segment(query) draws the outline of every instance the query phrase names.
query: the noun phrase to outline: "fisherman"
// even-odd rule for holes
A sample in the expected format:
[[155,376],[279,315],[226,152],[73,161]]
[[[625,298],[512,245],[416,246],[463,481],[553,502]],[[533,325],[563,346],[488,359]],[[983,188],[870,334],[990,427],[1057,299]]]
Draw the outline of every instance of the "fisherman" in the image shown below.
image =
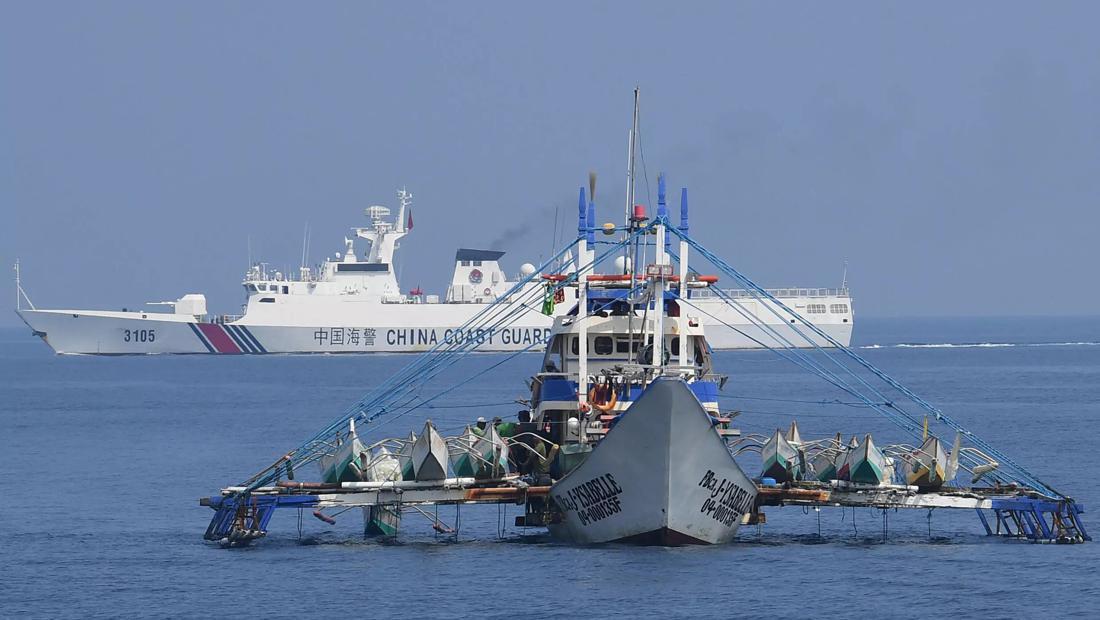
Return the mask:
[[558,446],[540,437],[533,440],[534,446],[533,450],[526,451],[526,457],[521,465],[521,472],[531,475],[535,480],[535,484],[543,486],[551,484],[550,470],[559,450]]
[[476,421],[475,427],[470,430],[475,434],[480,437],[484,437],[486,432],[487,426],[487,422],[485,418],[481,416],[479,416]]
[[497,418],[493,418],[493,424],[496,428],[496,432],[499,433],[502,438],[506,439],[515,438],[519,425],[515,422],[505,422]]

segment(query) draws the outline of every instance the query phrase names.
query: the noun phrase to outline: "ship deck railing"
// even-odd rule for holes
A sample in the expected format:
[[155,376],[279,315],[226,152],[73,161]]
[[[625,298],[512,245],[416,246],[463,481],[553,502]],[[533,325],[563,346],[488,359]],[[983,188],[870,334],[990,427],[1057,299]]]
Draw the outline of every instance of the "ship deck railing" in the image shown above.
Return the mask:
[[[767,293],[778,298],[824,298],[829,297],[850,298],[850,293],[847,287],[839,288],[789,288],[767,289]],[[742,289],[721,289],[721,293],[726,297],[739,298],[749,298],[754,299],[759,297],[759,293]],[[693,290],[691,294],[692,298],[707,298],[717,296],[713,291],[706,289]]]

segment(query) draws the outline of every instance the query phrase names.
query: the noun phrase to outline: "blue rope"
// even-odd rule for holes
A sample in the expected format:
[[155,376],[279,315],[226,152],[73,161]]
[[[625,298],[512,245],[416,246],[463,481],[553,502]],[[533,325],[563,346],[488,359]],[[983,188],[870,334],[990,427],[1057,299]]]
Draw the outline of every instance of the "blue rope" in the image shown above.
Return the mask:
[[[1024,482],[1038,490],[1060,497],[1064,495],[1040,480],[1019,464],[970,431],[900,383],[788,307],[764,289],[674,226],[667,226],[670,231],[688,244],[721,271],[732,278],[757,298],[769,300],[775,307],[766,305],[776,316],[783,318],[774,308],[779,308],[848,357],[952,429],[966,436],[969,441],[991,457],[1014,470]],[[883,397],[891,410],[898,412],[904,418],[889,415],[884,409],[859,393],[859,399],[919,437],[920,424],[896,404]],[[813,347],[846,371],[866,387],[877,394],[882,394],[870,385],[804,333],[795,323],[790,326]],[[728,305],[733,300],[726,299]]]
[[[482,343],[480,338],[465,338],[460,341],[439,343],[400,370],[346,410],[343,414],[289,454],[297,469],[319,458],[328,446],[326,441],[342,430],[352,418],[369,424],[380,418],[394,414],[396,418],[434,400],[522,353],[542,344],[535,342],[501,361],[426,400],[421,400],[421,393],[429,381],[479,347]],[[517,282],[514,286],[464,323],[459,329],[463,334],[475,330],[495,330],[511,324],[527,311],[536,311],[525,304],[547,293],[543,287],[523,288],[579,243],[579,237],[541,265],[535,272]],[[269,484],[280,477],[281,465],[275,465],[264,470],[242,485],[250,490]],[[631,243],[635,237],[645,234],[646,229],[641,229],[603,252],[582,267],[582,272]],[[576,282],[576,272],[568,275],[552,287],[551,294]],[[513,297],[518,293],[522,293],[518,302]]]

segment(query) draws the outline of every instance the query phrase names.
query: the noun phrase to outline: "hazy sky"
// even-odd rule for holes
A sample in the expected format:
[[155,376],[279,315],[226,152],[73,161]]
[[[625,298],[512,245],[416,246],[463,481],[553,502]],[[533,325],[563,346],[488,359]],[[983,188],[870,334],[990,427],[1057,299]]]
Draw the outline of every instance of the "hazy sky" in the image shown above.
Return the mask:
[[[572,219],[577,191],[591,169],[599,171],[600,222],[621,214],[632,87],[642,87],[642,146],[654,201],[657,171],[667,172],[671,188],[690,187],[695,236],[765,286],[836,286],[847,259],[857,315],[1096,314],[1100,172],[1100,9],[1097,3],[669,3],[297,3],[3,2],[0,17],[0,260],[6,265],[21,257],[26,288],[39,307],[116,308],[203,291],[215,312],[238,311],[250,236],[253,255],[280,266],[298,266],[304,224],[312,226],[312,260],[342,249],[342,239],[370,204],[395,205],[394,190],[405,184],[414,194],[415,229],[398,251],[403,285],[443,293],[457,246],[502,248],[509,272],[551,250],[555,208]],[[14,313],[0,313],[0,326],[17,324]]]

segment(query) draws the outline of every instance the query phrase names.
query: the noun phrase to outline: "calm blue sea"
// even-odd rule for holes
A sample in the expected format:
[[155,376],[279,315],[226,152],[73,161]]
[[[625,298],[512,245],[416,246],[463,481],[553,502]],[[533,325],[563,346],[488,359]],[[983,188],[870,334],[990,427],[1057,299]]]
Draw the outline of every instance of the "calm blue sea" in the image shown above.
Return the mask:
[[[406,516],[401,543],[382,544],[362,539],[359,513],[340,514],[334,527],[305,515],[299,539],[297,513],[276,514],[269,537],[250,549],[227,550],[202,542],[211,513],[197,499],[241,480],[287,451],[412,358],[408,356],[120,357],[56,357],[26,330],[0,330],[0,615],[52,617],[188,617],[217,615],[398,617],[815,616],[931,617],[935,615],[1097,617],[1100,542],[1075,546],[1035,545],[986,539],[973,512],[901,512],[890,515],[888,542],[882,545],[882,514],[870,511],[770,509],[765,528],[743,527],[738,544],[717,548],[572,548],[511,526],[517,508],[466,507],[457,542],[434,537],[426,519]],[[1044,480],[1092,507],[1100,506],[1096,481],[1100,410],[1100,318],[1033,318],[1024,319],[860,319],[855,342],[862,354],[1025,465]],[[723,406],[742,410],[738,423],[744,432],[769,432],[797,417],[804,436],[874,432],[878,444],[904,439],[866,409],[785,401],[833,399],[839,395],[768,352],[718,353],[717,364],[730,377]],[[396,420],[378,432],[404,434],[430,417],[452,432],[479,415],[513,415],[537,357],[525,354],[454,394],[437,408]],[[475,355],[450,380],[499,361],[501,356]],[[1099,512],[1086,515],[1086,526],[1100,536]],[[453,508],[439,514],[453,523]]]

